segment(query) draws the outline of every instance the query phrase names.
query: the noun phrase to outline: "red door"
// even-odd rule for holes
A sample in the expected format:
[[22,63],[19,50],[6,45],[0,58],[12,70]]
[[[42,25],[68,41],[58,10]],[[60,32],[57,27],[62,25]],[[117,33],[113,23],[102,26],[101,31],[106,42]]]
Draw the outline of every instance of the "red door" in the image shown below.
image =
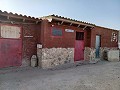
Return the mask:
[[[0,38],[0,68],[12,66],[20,66],[22,63],[22,54],[21,56],[22,52],[22,39],[21,39],[19,34],[20,34],[21,31],[19,27],[9,26],[5,25],[2,27],[5,27],[1,29],[1,37],[3,38]],[[9,33],[13,32],[12,33],[12,34]]]
[[84,60],[84,32],[76,32],[76,36],[75,47],[74,60],[77,61]]
[[76,40],[75,43],[75,61],[85,60],[84,59],[84,41],[80,40]]
[[16,66],[20,66],[22,62],[21,59],[21,53],[22,51],[21,50],[22,46],[21,48],[22,44],[21,46],[21,40],[17,40],[7,39],[0,39],[0,68],[3,67]]

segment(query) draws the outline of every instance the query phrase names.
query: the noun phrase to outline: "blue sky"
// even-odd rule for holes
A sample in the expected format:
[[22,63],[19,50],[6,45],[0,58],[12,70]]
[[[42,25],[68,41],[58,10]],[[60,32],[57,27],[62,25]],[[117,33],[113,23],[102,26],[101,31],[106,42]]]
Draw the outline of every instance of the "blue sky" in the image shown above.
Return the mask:
[[29,16],[29,15],[32,16],[37,17],[46,16],[51,14],[55,14],[66,17],[83,21],[89,22],[97,25],[106,27],[120,30],[120,0],[0,0],[0,10],[5,11],[21,14]]

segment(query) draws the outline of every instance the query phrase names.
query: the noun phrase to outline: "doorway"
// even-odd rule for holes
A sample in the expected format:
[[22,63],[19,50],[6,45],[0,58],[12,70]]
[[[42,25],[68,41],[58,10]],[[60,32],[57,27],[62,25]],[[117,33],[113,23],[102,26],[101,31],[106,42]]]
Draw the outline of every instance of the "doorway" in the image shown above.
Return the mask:
[[100,52],[101,40],[101,36],[100,35],[96,35],[96,46],[95,44],[96,50],[96,58],[99,58],[100,56]]
[[74,52],[75,56],[74,54],[74,60],[77,61],[84,60],[84,32],[76,32],[76,36],[75,45],[75,54]]
[[0,28],[0,68],[14,66],[20,66],[22,63],[22,41],[21,34],[22,30],[21,32],[21,27],[10,25],[1,25]]

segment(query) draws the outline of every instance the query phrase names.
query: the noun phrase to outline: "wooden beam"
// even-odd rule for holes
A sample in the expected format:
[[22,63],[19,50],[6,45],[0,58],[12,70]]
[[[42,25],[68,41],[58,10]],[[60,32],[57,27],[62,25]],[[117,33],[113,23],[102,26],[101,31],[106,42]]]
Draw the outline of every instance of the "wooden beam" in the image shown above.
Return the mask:
[[39,21],[36,21],[36,23],[37,25]]
[[64,21],[62,21],[61,24],[62,25]]
[[8,15],[7,17],[8,21],[10,18]]
[[70,27],[72,24],[74,23],[70,23]]
[[91,31],[93,28],[95,27],[91,27]]
[[80,27],[81,25],[80,24],[76,27]]
[[59,21],[57,24],[60,25],[61,25]]
[[18,22],[10,21],[0,20],[0,22],[4,23],[17,24],[36,24],[34,23],[28,23]]
[[23,19],[23,22],[25,22],[25,19]]
[[85,30],[85,28],[88,26],[86,26],[82,29]]
[[[62,21],[70,23],[83,25],[91,27],[95,26],[93,25],[87,24],[80,22],[69,20],[63,18],[59,18],[57,17],[51,16],[53,20],[54,19],[60,21]],[[47,19],[47,18],[46,17],[46,19]]]

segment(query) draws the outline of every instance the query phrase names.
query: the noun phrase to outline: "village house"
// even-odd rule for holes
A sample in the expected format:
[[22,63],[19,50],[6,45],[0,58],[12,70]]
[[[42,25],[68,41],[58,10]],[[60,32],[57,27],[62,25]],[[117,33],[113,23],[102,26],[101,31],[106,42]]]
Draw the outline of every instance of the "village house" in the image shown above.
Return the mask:
[[31,56],[35,54],[36,56],[37,50],[36,52],[37,48],[36,47],[37,43],[40,43],[39,39],[40,37],[41,23],[40,25],[41,21],[40,19],[28,16],[29,17],[16,14],[5,12],[0,11],[0,67],[3,68],[1,67],[18,66],[26,66],[30,65],[30,60]]
[[31,62],[31,57],[34,55],[38,56],[37,57],[37,66],[39,66],[43,68],[51,68],[60,65],[68,63],[74,63],[80,61],[87,61],[91,63],[95,63],[99,60],[105,59],[104,58],[104,51],[109,50],[117,50],[118,48],[118,31],[116,30],[111,29],[99,26],[89,23],[62,17],[60,16],[55,15],[51,15],[39,18],[36,18],[24,15],[25,16],[21,15],[5,12],[0,11],[0,68],[14,66],[30,66]]

